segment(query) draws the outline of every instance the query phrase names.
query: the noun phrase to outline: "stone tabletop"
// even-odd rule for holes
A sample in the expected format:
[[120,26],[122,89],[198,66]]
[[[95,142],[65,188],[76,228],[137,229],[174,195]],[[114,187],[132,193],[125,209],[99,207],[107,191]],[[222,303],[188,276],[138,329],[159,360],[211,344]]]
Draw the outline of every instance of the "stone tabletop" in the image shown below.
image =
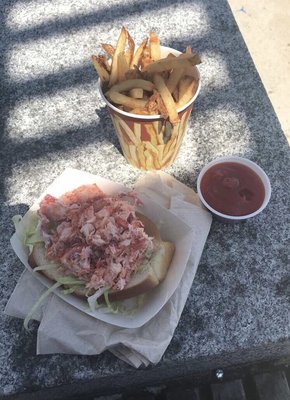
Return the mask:
[[[96,388],[128,383],[133,375],[136,382],[150,382],[191,371],[196,371],[248,361],[256,361],[279,356],[290,356],[290,270],[289,255],[290,233],[289,225],[290,167],[289,147],[230,10],[225,0],[157,0],[67,1],[3,0],[0,15],[1,129],[0,165],[1,171],[1,239],[0,262],[1,266],[0,375],[0,397],[72,384],[75,391],[83,389],[81,383],[88,382]],[[67,167],[82,169],[130,186],[144,173],[125,163],[111,121],[97,92],[97,79],[90,62],[91,54],[98,53],[102,42],[115,43],[122,25],[126,27],[138,43],[153,29],[160,37],[163,45],[182,51],[189,45],[202,56],[203,62],[200,67],[202,87],[191,117],[188,131],[176,162],[165,171],[195,189],[197,176],[204,164],[217,157],[232,154],[246,157],[258,163],[267,173],[272,184],[272,198],[266,210],[257,217],[242,224],[227,225],[214,221],[186,305],[172,341],[159,364],[137,371],[107,352],[94,356],[57,355],[35,356],[37,323],[33,324],[32,333],[23,331],[21,320],[4,315],[3,310],[24,268],[13,253],[9,243],[13,230],[10,218],[16,214],[23,214],[45,188]]]

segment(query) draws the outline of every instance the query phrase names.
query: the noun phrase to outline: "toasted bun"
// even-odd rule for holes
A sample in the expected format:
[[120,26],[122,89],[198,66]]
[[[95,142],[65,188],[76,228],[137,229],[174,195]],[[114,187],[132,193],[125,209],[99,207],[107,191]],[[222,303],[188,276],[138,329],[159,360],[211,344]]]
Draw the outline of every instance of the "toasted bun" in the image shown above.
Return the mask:
[[158,241],[155,244],[155,248],[151,257],[147,262],[142,264],[137,270],[123,290],[117,291],[109,291],[109,301],[118,301],[123,300],[143,294],[157,286],[163,281],[166,276],[169,267],[175,250],[174,244],[170,242]]
[[[160,284],[165,278],[173,257],[175,249],[175,245],[171,242],[162,241],[159,230],[155,224],[148,218],[142,214],[136,213],[137,217],[141,220],[144,225],[146,233],[151,237],[153,237],[154,249],[150,259],[143,262],[131,278],[129,282],[123,290],[109,292],[109,300],[113,302],[123,300],[140,295],[152,289]],[[44,243],[38,243],[34,245],[33,250],[29,257],[28,261],[31,267],[33,268],[49,263],[45,257],[45,250]],[[39,271],[44,275],[53,281],[62,275],[58,274],[57,267],[47,270]],[[83,288],[77,288],[74,293],[76,295],[85,298],[87,295],[87,289]],[[105,300],[103,296],[97,300],[101,302]],[[68,284],[66,287],[69,288]]]
[[[40,243],[36,243],[33,247],[33,249],[31,253],[28,258],[28,262],[30,266],[34,269],[38,266],[44,265],[49,263],[47,259],[45,257],[45,250],[44,243],[42,242]],[[57,267],[48,270],[44,270],[38,271],[41,273],[51,280],[56,281],[58,277],[61,277],[57,270]],[[77,295],[79,297],[86,297],[86,289],[77,287],[73,294]],[[68,285],[64,285],[65,288],[70,288],[70,286]]]

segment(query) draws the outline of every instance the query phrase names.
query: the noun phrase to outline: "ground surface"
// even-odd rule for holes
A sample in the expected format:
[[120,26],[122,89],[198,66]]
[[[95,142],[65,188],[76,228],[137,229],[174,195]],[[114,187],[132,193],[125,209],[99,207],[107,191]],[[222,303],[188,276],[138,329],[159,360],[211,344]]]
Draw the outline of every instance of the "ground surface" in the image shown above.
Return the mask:
[[290,4],[289,0],[262,0],[258,1],[248,0],[228,0],[230,6],[258,71],[281,124],[283,130],[290,143]]

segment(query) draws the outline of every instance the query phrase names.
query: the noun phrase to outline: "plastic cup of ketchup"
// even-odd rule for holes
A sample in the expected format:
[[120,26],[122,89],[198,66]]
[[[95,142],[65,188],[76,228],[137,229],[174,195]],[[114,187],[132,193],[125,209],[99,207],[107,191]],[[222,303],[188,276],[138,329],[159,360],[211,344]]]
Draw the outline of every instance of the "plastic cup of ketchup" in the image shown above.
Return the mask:
[[268,177],[261,167],[249,160],[241,157],[232,156],[217,158],[202,168],[197,181],[197,192],[203,204],[213,215],[217,219],[223,222],[230,223],[243,221],[255,216],[265,209],[270,199],[271,193],[271,185]]

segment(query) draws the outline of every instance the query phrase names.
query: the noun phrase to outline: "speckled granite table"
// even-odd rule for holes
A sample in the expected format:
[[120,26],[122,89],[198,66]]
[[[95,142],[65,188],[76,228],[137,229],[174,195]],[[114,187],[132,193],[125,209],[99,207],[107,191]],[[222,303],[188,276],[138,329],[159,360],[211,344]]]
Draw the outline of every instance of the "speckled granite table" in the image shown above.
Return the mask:
[[272,199],[267,209],[259,217],[239,225],[226,225],[214,222],[183,314],[172,341],[159,365],[137,371],[107,353],[90,357],[63,355],[35,356],[36,323],[32,335],[22,330],[22,321],[2,315],[0,323],[0,395],[11,395],[70,384],[74,393],[91,390],[100,391],[107,387],[124,386],[133,380],[137,383],[153,383],[191,371],[202,371],[213,367],[290,355],[290,331],[289,196],[289,147],[227,4],[224,0],[184,0],[180,2],[159,0],[66,1],[3,0],[0,16],[1,36],[1,146],[0,151],[1,175],[1,309],[1,313],[23,269],[10,247],[9,239],[13,231],[11,217],[26,210],[54,178],[68,166],[99,174],[130,186],[142,172],[132,168],[124,161],[110,120],[97,94],[95,74],[90,64],[90,55],[99,51],[99,42],[115,42],[122,23],[139,42],[152,28],[161,36],[162,44],[181,50],[190,45],[201,54],[204,61],[201,67],[202,89],[190,121],[190,126],[177,161],[166,171],[195,189],[197,174],[205,163],[218,156],[233,154],[248,157],[262,166],[269,175],[273,188]]

